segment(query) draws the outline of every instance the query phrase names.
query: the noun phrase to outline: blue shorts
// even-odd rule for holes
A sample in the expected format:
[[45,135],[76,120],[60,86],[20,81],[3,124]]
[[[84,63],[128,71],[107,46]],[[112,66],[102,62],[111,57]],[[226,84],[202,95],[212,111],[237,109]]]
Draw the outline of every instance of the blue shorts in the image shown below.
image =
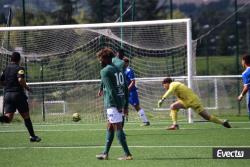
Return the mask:
[[137,90],[133,91],[130,91],[129,94],[129,103],[134,106],[137,105],[139,105],[139,100]]

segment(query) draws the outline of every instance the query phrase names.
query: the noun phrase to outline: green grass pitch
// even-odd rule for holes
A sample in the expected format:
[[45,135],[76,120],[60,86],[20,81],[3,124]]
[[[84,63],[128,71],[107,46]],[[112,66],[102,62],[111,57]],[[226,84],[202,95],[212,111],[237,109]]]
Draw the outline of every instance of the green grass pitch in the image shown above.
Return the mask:
[[178,166],[189,167],[230,167],[241,166],[239,167],[249,166],[250,160],[219,160],[212,159],[212,147],[250,147],[250,122],[246,120],[232,122],[233,129],[227,129],[212,123],[200,123],[188,124],[182,121],[180,124],[181,129],[177,131],[170,131],[164,130],[171,122],[152,122],[152,125],[148,127],[140,127],[138,122],[128,122],[125,126],[125,130],[127,137],[127,141],[134,158],[132,161],[120,161],[116,159],[123,155],[122,149],[115,138],[110,153],[110,159],[106,161],[96,160],[95,155],[103,151],[105,140],[105,123],[93,124],[74,123],[70,124],[35,124],[34,128],[36,132],[43,140],[39,143],[29,143],[27,132],[23,124],[15,123],[8,125],[4,124],[0,125],[0,152],[1,166],[8,167],[40,167],[49,166],[72,167],[76,166],[93,167],[105,166],[112,167],[137,167],[141,166],[146,167],[173,167]]

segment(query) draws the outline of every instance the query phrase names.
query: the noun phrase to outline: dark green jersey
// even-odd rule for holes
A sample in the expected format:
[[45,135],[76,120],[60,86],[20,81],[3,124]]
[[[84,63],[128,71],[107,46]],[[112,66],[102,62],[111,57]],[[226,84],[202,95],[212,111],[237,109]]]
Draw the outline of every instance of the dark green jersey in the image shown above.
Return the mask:
[[[123,78],[125,78],[125,77],[124,73],[126,69],[124,61],[118,58],[119,57],[114,57],[113,59],[112,57],[112,62],[121,72],[122,70]],[[125,83],[124,91],[125,95],[125,101],[124,108],[127,109],[128,107],[129,101],[128,97],[129,98],[128,86],[127,85],[126,80]],[[100,89],[103,90],[103,84],[101,80],[101,84]]]
[[126,68],[125,66],[125,62],[117,57],[116,56],[112,58],[112,62],[120,71],[125,72]]
[[118,109],[123,109],[125,105],[126,100],[125,97],[125,81],[124,77],[123,72],[120,71],[114,64],[110,64],[103,68],[100,73],[101,75],[101,81],[103,85],[104,97],[104,104],[106,108],[115,107]]
[[[123,76],[125,79],[125,72],[126,68],[125,66],[125,62],[116,56],[112,58],[112,62],[121,72],[122,70]],[[125,103],[124,108],[126,108],[127,110],[129,102],[129,97],[128,86],[126,82],[126,79],[125,81],[125,85],[124,89],[125,95]]]

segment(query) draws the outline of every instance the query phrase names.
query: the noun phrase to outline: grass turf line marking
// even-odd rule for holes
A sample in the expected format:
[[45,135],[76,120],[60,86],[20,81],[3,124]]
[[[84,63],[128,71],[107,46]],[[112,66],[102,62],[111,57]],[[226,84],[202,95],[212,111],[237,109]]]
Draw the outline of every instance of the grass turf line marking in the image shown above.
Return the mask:
[[[70,132],[87,131],[104,131],[107,129],[103,128],[99,128],[101,129],[72,129],[66,130],[62,129],[48,130],[41,130],[37,129],[36,132]],[[143,131],[158,130],[162,130],[167,132],[168,131],[164,128],[146,128],[130,129],[126,129],[126,128],[123,130],[128,131]],[[21,130],[0,130],[0,133],[14,133],[27,132],[27,130],[25,129]],[[210,129],[208,128],[182,128],[179,130],[176,131],[189,130],[199,130]],[[250,127],[245,127],[247,128],[231,128],[227,130],[250,130]],[[222,128],[217,128],[219,129],[217,130],[222,130]],[[218,129],[214,127],[213,127],[211,128],[214,129]]]
[[[57,126],[55,127],[64,126],[87,126],[106,125],[106,122],[102,122],[104,123],[94,123],[90,124],[80,123],[57,123],[59,124],[53,123],[47,123],[43,124],[35,123],[32,125],[35,127],[48,127]],[[166,124],[166,126],[170,123],[172,123],[172,121],[162,121],[156,122],[152,121],[151,124],[152,125],[159,125]],[[20,124],[3,124],[0,126],[5,127],[11,127],[20,126]],[[229,123],[236,124],[250,124],[250,121],[244,121],[240,122],[231,122]],[[125,124],[132,125],[137,125],[142,123],[140,122],[125,122]],[[193,124],[203,124],[210,123],[212,122],[206,121],[202,122],[196,122]],[[179,121],[181,125],[189,124],[191,123],[185,122],[181,122]]]
[[[104,148],[104,146],[48,146],[39,146],[27,147],[19,146],[21,147],[16,146],[18,147],[0,147],[0,150],[8,150],[25,149],[97,149]],[[237,145],[231,146],[132,146],[134,145],[128,147],[133,148],[214,148],[218,147],[229,148],[250,148],[250,146],[235,146]],[[117,146],[112,146],[112,148],[121,148],[121,146],[119,146],[115,145]]]

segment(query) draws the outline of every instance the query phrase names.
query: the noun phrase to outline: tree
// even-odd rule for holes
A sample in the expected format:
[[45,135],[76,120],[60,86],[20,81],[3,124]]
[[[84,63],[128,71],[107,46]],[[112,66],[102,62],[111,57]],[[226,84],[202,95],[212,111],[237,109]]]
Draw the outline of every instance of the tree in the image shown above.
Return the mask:
[[119,19],[119,5],[120,1],[118,0],[87,0],[90,8],[90,19],[89,17],[90,22],[100,23],[105,22],[114,22],[118,17]]
[[7,23],[4,13],[0,13],[0,26],[2,24],[6,24]]
[[[33,13],[30,9],[28,11],[27,9],[25,13],[26,19],[26,25],[33,26],[44,25],[48,24],[52,22],[51,19],[50,15],[46,13],[42,12],[37,12]],[[14,12],[15,17],[13,17],[12,24],[12,26],[23,26],[23,14],[22,10],[17,8],[16,10],[15,8],[15,14]]]
[[73,17],[73,18],[76,22],[81,24],[86,23],[88,23],[89,22],[86,14],[84,10],[82,10],[79,12],[80,13],[74,16]]
[[[147,1],[141,0],[137,0],[136,3],[136,20],[158,20],[160,18],[166,18],[167,13],[166,8],[166,1],[163,2],[165,3],[158,3],[161,1],[157,0],[153,0]],[[162,17],[163,16],[165,17]]]
[[[174,10],[173,13],[173,19],[180,19],[187,18],[187,17],[184,13],[179,10]],[[169,18],[168,16],[167,18]]]
[[74,5],[76,4],[78,0],[56,0],[56,1],[58,8],[55,12],[52,13],[52,16],[57,19],[53,22],[56,24],[74,24],[78,23],[74,20],[73,15],[76,9]]
[[[120,16],[120,0],[88,0],[89,9],[90,13],[90,18],[88,19],[92,22],[113,22],[117,20]],[[168,4],[166,0],[162,1],[163,0],[152,0],[148,1],[142,0],[136,0],[135,3],[135,20],[157,20],[166,18],[167,12],[166,8]],[[132,1],[130,0],[124,0],[123,11],[124,12],[132,5]],[[131,21],[131,12],[132,8],[130,8],[130,9],[127,13],[123,15],[123,21]]]

